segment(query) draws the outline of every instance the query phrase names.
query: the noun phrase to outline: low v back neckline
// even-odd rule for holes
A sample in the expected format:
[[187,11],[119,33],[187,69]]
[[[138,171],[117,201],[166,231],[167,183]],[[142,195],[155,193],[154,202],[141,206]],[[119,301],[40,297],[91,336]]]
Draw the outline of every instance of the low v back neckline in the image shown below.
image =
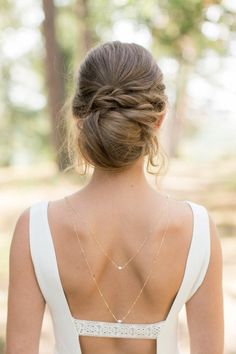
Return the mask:
[[[137,325],[162,325],[170,319],[175,309],[178,304],[178,299],[180,299],[182,291],[183,291],[188,268],[191,258],[192,251],[196,232],[196,219],[195,215],[194,206],[192,202],[185,200],[186,204],[187,202],[191,208],[192,214],[192,231],[191,240],[186,260],[185,267],[181,283],[179,288],[173,301],[171,306],[165,319],[157,322],[147,323],[133,323],[123,322],[124,324]],[[46,229],[51,242],[53,255],[55,266],[56,274],[58,282],[58,287],[62,294],[67,310],[70,315],[73,322],[80,321],[87,321],[91,322],[91,320],[85,320],[74,317],[71,312],[69,304],[67,300],[60,276],[58,263],[57,261],[56,252],[51,231],[49,222],[48,213],[48,208],[50,201],[45,201],[45,215]],[[98,321],[94,321],[95,322],[100,323],[98,322],[109,324],[117,324],[117,322]]]

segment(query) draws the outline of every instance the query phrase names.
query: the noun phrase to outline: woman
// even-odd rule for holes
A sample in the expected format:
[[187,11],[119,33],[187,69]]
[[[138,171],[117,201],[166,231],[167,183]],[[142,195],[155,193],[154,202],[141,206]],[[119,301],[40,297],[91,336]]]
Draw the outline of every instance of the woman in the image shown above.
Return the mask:
[[222,260],[221,247],[215,224],[205,207],[190,201],[176,200],[154,189],[147,181],[144,170],[145,157],[148,157],[148,166],[156,167],[155,159],[160,153],[158,134],[166,112],[167,99],[160,69],[149,52],[140,45],[116,41],[103,44],[89,51],[80,68],[76,90],[72,104],[75,140],[77,157],[95,169],[88,184],[74,193],[58,200],[37,202],[24,211],[17,221],[11,246],[10,259],[10,272],[6,354],[38,354],[40,333],[45,306],[47,302],[52,316],[55,336],[54,354],[179,354],[177,338],[178,312],[186,305],[191,354],[223,354],[223,331]]

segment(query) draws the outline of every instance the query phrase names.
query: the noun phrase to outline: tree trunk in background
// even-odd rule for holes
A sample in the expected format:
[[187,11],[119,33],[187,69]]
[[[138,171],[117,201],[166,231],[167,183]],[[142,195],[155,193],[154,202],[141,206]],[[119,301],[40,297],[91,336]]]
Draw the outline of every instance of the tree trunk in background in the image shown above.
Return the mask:
[[186,123],[187,96],[187,86],[189,75],[190,65],[180,58],[179,63],[179,68],[176,80],[176,90],[175,103],[172,111],[170,115],[169,125],[168,132],[169,140],[168,149],[168,153],[170,157],[178,157],[178,147],[184,130],[184,126]]
[[75,10],[78,16],[79,22],[79,27],[78,25],[79,30],[78,47],[78,53],[77,57],[80,63],[84,57],[88,50],[93,47],[94,43],[93,36],[93,25],[90,20],[89,0],[77,0],[75,6]]
[[62,53],[56,39],[55,21],[56,9],[53,0],[43,0],[43,9],[45,18],[43,22],[43,33],[45,41],[45,47],[46,51],[45,60],[46,75],[48,98],[48,106],[51,123],[51,137],[55,153],[56,161],[59,171],[63,170],[68,164],[67,153],[62,146],[65,138],[65,133],[61,123],[62,115],[60,111],[64,103],[65,97],[65,86],[63,69],[63,58]]

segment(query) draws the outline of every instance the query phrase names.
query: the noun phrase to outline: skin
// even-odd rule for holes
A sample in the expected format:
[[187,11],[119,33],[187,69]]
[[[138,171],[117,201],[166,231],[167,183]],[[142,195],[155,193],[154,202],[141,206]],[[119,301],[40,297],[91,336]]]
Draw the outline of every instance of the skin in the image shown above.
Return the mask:
[[[166,199],[149,185],[143,172],[143,159],[139,159],[128,171],[117,174],[109,173],[109,184],[104,183],[104,172],[96,169],[89,183],[82,189],[68,196],[71,205],[82,214],[84,219],[98,232],[98,237],[105,249],[115,251],[113,258],[122,259],[122,251],[119,246],[121,241],[128,255],[134,254],[144,237],[140,230],[139,220],[144,216],[143,220],[155,225],[155,219],[161,217],[161,211]],[[41,329],[45,306],[45,302],[36,279],[29,249],[29,207],[22,212],[17,220],[10,249],[10,270],[6,346],[6,354],[38,354]],[[170,199],[170,223],[165,242],[160,254],[159,264],[156,268],[144,292],[126,322],[157,322],[165,319],[181,283],[192,234],[192,212],[186,202]],[[71,313],[78,318],[110,321],[114,321],[104,307],[95,290],[82,258],[78,256],[77,242],[72,230],[70,221],[65,220],[65,205],[63,200],[50,201],[48,212],[49,223],[57,256],[61,281],[69,303]],[[224,338],[222,277],[222,253],[220,241],[216,226],[210,214],[211,251],[209,267],[202,284],[186,305],[187,316],[191,348],[191,354],[223,354]],[[138,254],[139,267],[133,269],[133,276],[127,271],[121,281],[134,286],[124,287],[127,291],[118,298],[113,293],[113,287],[106,286],[108,277],[112,282],[113,276],[111,264],[98,252],[91,253],[96,273],[99,277],[101,285],[110,300],[111,307],[117,314],[121,308],[128,308],[131,302],[126,299],[134,299],[140,282],[139,277],[150,270],[147,253],[152,251],[153,243]],[[155,342],[151,340],[110,339],[82,337],[80,341],[83,354],[104,353],[155,354]],[[123,209],[127,210],[125,225],[125,229],[113,218],[108,204],[110,192],[116,201],[117,216]],[[86,234],[86,229],[80,222],[79,229],[85,249],[94,249]],[[150,242],[160,242],[164,226],[163,222]],[[110,222],[108,233],[102,233],[107,218]],[[89,295],[92,306],[87,308],[86,300]],[[105,218],[103,218],[99,210],[104,210]],[[130,227],[129,239],[127,237],[127,227]],[[175,273],[171,270],[175,261]],[[141,268],[145,268],[145,273],[140,273]],[[156,211],[154,216],[149,210]],[[77,295],[80,291],[80,303]],[[83,272],[78,273],[80,266]],[[156,127],[160,127],[162,119]],[[80,283],[84,285],[82,290]],[[133,212],[128,214],[129,209]]]

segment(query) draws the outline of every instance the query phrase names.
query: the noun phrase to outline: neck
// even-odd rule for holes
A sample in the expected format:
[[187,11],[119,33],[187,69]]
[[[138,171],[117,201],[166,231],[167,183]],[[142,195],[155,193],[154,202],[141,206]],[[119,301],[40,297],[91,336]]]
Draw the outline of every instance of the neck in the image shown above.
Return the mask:
[[87,186],[95,191],[99,189],[101,191],[103,187],[107,190],[109,190],[113,193],[118,190],[119,193],[120,188],[128,192],[131,188],[136,190],[140,192],[144,190],[150,190],[151,187],[146,178],[144,170],[144,159],[143,157],[138,160],[131,166],[122,172],[106,171],[95,167],[93,174],[90,181]]

